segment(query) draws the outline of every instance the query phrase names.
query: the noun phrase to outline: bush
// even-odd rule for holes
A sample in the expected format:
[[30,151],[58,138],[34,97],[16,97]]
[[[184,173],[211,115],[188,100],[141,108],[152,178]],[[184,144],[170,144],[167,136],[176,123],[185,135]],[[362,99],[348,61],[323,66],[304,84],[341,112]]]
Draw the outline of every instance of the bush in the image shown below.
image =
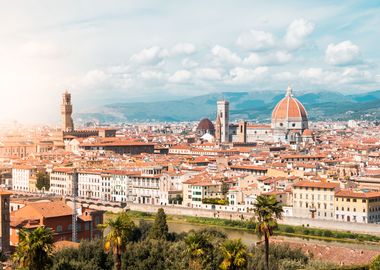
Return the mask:
[[333,233],[329,230],[325,230],[323,233],[323,236],[326,237],[333,237]]
[[293,228],[294,227],[286,226],[284,230],[285,232],[290,233],[295,233],[295,229]]

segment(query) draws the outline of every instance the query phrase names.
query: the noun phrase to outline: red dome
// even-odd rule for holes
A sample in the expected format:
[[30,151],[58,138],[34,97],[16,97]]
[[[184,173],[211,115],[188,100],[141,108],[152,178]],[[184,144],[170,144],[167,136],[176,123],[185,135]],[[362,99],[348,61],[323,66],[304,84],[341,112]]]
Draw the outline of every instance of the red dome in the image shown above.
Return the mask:
[[275,122],[287,120],[292,121],[307,121],[307,113],[304,107],[297,99],[292,96],[292,92],[291,88],[288,88],[287,93],[287,95],[277,104],[272,113],[272,122]]
[[214,131],[215,129],[213,123],[207,118],[205,118],[201,120],[198,125],[197,128],[198,132],[199,130],[210,131]]

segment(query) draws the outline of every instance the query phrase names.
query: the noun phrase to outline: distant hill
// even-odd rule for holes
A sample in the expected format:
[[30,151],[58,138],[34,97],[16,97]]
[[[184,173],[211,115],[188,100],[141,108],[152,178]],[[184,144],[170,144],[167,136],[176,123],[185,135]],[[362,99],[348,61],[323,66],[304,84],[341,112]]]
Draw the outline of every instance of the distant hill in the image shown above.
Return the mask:
[[[230,113],[231,119],[247,119],[253,121],[270,121],[271,113],[274,107],[284,96],[284,91],[262,91],[258,92],[227,92],[220,94],[210,94],[172,101],[121,103],[110,104],[89,110],[85,113],[78,113],[73,116],[77,119],[84,122],[88,121],[113,122],[152,121],[165,121],[169,122],[178,121],[194,121],[199,120],[204,117],[215,118],[216,110],[216,101],[223,97],[230,102]],[[380,119],[380,90],[361,94],[347,95],[337,92],[330,91],[302,93],[296,93],[296,97],[303,103],[311,120],[337,120],[360,119]]]

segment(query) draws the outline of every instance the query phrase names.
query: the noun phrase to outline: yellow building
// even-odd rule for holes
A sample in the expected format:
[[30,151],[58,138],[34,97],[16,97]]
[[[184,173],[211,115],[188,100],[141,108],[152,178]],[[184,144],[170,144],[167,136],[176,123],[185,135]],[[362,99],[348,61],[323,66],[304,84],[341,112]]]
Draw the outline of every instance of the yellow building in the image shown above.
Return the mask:
[[293,216],[297,217],[330,220],[334,220],[334,194],[336,189],[338,189],[339,185],[338,183],[326,182],[301,181],[293,184]]
[[340,190],[335,193],[335,219],[341,221],[351,222],[366,223],[380,223],[380,192],[368,192],[348,190]]

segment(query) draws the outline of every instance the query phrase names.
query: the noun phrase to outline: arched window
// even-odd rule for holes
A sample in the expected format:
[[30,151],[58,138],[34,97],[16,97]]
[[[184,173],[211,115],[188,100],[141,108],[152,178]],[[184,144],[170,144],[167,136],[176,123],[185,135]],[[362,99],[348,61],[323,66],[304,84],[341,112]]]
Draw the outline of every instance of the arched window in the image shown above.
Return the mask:
[[59,224],[56,228],[56,232],[62,232],[62,226],[60,225]]

